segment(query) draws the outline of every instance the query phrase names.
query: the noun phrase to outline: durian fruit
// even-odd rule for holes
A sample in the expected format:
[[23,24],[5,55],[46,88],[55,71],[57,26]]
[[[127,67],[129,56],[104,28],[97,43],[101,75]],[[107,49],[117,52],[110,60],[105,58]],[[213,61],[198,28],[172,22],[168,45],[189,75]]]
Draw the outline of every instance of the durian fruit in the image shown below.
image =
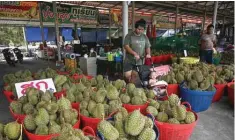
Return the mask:
[[25,119],[24,120],[24,127],[29,131],[34,131],[36,128],[37,127],[34,119],[32,115],[26,115]]
[[92,113],[91,113],[94,118],[102,118],[102,115],[105,114],[104,105],[100,103],[99,102],[93,110]]
[[175,118],[170,118],[167,122],[171,124],[180,124],[180,122]]
[[159,109],[160,107],[160,103],[157,101],[152,99],[150,100],[149,101],[149,106],[153,106],[154,108]]
[[16,101],[13,101],[10,103],[10,107],[14,113],[18,114],[22,114],[22,104],[20,102]]
[[37,135],[48,135],[49,133],[48,134],[49,130],[48,127],[45,125],[40,125],[36,128],[35,133]]
[[122,94],[121,93],[120,98],[122,102],[122,103],[127,104],[129,103],[131,99],[130,98],[127,94]]
[[162,122],[167,122],[168,120],[168,116],[164,111],[163,109],[163,112],[159,112],[157,116],[157,121]]
[[148,106],[146,110],[148,114],[149,113],[151,114],[155,117],[157,117],[158,113],[158,110],[155,108],[151,106]]
[[177,104],[179,101],[179,97],[175,94],[171,94],[168,98],[168,100],[171,106],[172,107],[176,105],[177,105]]
[[196,120],[196,118],[193,112],[188,111],[186,114],[185,123],[189,124],[195,122]]
[[98,129],[99,132],[103,135],[105,139],[110,140],[117,140],[119,137],[119,133],[117,129],[111,125],[108,121],[104,120],[102,120],[98,125],[97,129]]
[[29,103],[27,103],[23,105],[23,110],[24,114],[29,115],[29,114],[33,114],[34,110],[34,106]]
[[138,140],[155,140],[156,138],[156,134],[154,130],[150,128],[144,128],[144,129],[140,134],[138,137]]
[[145,124],[144,128],[151,128],[152,129],[154,125],[154,124],[151,118],[150,118],[146,116],[145,117]]
[[186,116],[186,111],[187,113],[186,107],[184,105],[180,105],[180,101],[179,100],[178,105],[177,105],[172,108],[172,112],[174,119],[175,117],[178,121],[182,121],[185,120]]
[[125,132],[130,135],[134,136],[138,136],[141,132],[143,129],[145,125],[145,120],[144,116],[140,113],[140,110],[134,110],[134,111],[130,113],[127,117],[125,121]]
[[7,138],[11,139],[15,140],[13,139],[18,139],[20,137],[21,133],[21,125],[16,122],[11,122],[7,124],[4,128],[4,134],[5,134]]
[[35,122],[37,126],[47,125],[49,122],[49,118],[50,120],[48,112],[45,110],[47,109],[41,108],[38,110],[38,113],[36,117],[35,118]]
[[61,129],[61,126],[55,123],[56,122],[52,123],[50,121],[48,131],[49,134],[55,134],[60,133]]
[[149,90],[147,93],[147,98],[154,99],[156,96],[153,90]]
[[72,108],[71,103],[69,100],[62,96],[57,102],[59,112],[60,111],[61,111],[65,109],[71,109]]

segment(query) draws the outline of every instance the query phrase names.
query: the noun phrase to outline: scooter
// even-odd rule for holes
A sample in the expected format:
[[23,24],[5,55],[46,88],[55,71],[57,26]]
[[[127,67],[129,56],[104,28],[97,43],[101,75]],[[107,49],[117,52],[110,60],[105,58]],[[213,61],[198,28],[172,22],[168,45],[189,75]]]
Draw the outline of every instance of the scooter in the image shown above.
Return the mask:
[[15,54],[20,64],[21,63],[22,65],[23,61],[23,54],[22,54],[20,49],[16,48],[14,48],[13,51]]
[[8,48],[7,48],[3,50],[2,51],[2,52],[6,61],[10,66],[14,66],[15,67],[16,60],[14,54],[13,50],[12,50]]

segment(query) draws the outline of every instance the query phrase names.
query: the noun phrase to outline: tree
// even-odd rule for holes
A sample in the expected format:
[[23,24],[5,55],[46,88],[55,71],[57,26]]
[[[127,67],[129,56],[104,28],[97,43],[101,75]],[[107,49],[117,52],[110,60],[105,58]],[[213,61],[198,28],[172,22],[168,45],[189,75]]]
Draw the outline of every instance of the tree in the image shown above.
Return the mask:
[[24,38],[23,31],[22,27],[7,27],[1,26],[0,29],[0,44],[3,45],[9,45],[11,43],[15,45],[13,46],[24,45]]

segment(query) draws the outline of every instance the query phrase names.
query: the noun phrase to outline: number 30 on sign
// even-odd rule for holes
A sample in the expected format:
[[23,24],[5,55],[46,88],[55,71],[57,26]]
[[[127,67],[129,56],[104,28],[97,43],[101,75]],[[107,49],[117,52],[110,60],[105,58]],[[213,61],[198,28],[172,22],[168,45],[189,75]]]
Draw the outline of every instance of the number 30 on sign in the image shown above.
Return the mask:
[[53,92],[53,93],[56,92],[55,86],[53,82],[52,78],[48,78],[50,79],[45,79],[39,80],[29,81],[20,83],[16,83],[15,86],[18,98],[22,97],[20,96],[25,96],[23,95],[27,93],[25,93],[27,88],[31,87],[35,88],[44,92],[47,90],[49,90]]

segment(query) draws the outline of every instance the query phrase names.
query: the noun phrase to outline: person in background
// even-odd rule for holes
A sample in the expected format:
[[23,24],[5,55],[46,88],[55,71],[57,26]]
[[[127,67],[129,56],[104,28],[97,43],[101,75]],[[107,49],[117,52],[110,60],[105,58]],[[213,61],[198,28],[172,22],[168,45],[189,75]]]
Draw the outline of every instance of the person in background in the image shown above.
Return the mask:
[[205,62],[209,64],[212,64],[213,58],[213,53],[216,53],[216,48],[215,50],[216,44],[216,37],[213,33],[214,27],[213,25],[208,25],[207,30],[207,32],[201,36],[200,50],[199,55],[200,53],[200,60],[201,62]]
[[142,60],[140,59],[145,57],[147,58],[151,58],[151,53],[150,49],[151,45],[149,40],[147,36],[144,33],[146,26],[146,21],[143,19],[141,19],[135,23],[135,31],[128,33],[125,38],[124,43],[124,48],[126,52],[126,56],[124,60],[123,68],[125,80],[128,82],[132,82],[132,83],[136,82],[136,77],[137,79],[138,75],[136,71],[132,71],[134,70],[135,61],[137,61],[137,65],[142,65]]

